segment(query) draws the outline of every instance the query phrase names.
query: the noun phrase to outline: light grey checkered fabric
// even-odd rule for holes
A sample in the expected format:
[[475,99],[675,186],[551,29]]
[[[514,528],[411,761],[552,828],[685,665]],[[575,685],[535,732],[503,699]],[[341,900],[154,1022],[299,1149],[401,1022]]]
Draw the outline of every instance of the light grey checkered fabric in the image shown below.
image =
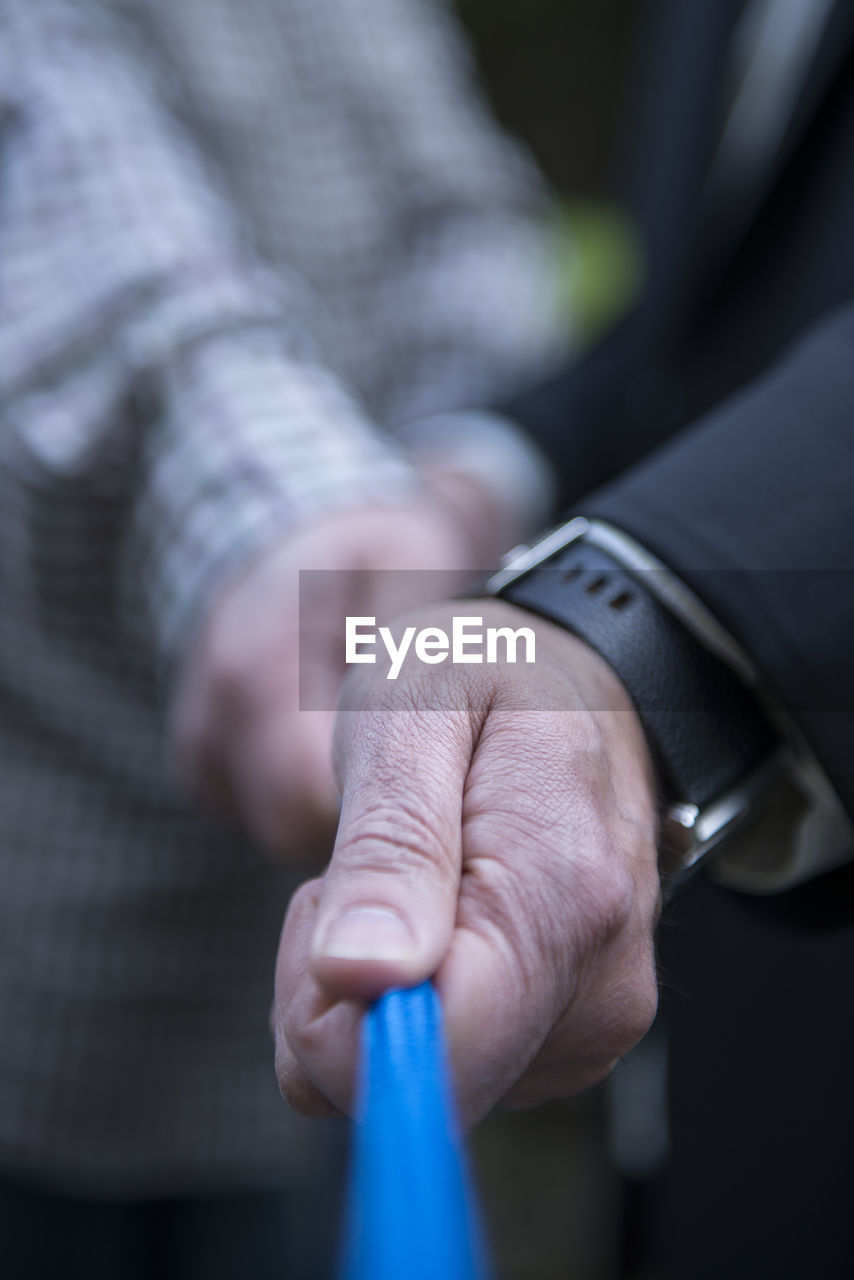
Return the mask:
[[258,1181],[305,1159],[305,1134],[275,1093],[266,1021],[276,937],[290,885],[237,832],[211,825],[190,809],[170,771],[156,671],[179,651],[214,585],[279,531],[317,512],[408,490],[406,455],[380,427],[479,401],[534,367],[555,341],[546,253],[532,214],[540,197],[528,160],[493,129],[473,89],[466,54],[445,11],[426,0],[0,0],[0,1171],[114,1195]]

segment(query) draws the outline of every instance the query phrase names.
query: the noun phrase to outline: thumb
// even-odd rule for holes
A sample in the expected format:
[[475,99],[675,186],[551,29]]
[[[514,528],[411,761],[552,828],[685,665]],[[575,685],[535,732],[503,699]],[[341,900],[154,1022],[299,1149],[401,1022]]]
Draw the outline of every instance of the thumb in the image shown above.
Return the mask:
[[332,997],[370,1000],[392,986],[412,986],[434,974],[450,946],[455,919],[461,867],[461,816],[463,791],[476,735],[471,710],[398,708],[343,713],[340,719],[337,756],[343,792],[341,821],[331,863],[323,882],[311,948],[312,974]]

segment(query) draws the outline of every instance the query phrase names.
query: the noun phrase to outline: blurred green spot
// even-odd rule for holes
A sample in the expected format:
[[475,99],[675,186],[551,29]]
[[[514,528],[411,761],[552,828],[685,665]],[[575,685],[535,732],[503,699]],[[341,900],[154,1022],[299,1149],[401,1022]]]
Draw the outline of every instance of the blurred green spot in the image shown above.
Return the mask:
[[560,298],[576,330],[586,344],[596,338],[626,311],[640,292],[643,273],[640,246],[630,221],[616,206],[597,202],[573,201],[559,205],[555,219],[554,232]]

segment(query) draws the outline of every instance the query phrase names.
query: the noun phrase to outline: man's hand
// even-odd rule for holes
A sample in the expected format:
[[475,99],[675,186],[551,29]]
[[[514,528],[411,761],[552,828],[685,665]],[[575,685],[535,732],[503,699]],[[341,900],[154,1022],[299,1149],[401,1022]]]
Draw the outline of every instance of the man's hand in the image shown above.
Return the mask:
[[[409,605],[459,589],[457,575],[471,568],[471,546],[445,506],[422,493],[407,507],[375,506],[321,519],[267,550],[213,600],[205,625],[185,664],[176,699],[174,734],[183,766],[197,789],[220,810],[232,810],[269,851],[279,856],[304,858],[317,851],[327,857],[338,818],[338,801],[331,768],[333,710],[344,671],[344,615],[383,615],[390,603],[384,598],[392,578],[396,589],[407,588]],[[313,577],[311,606],[300,620],[299,570],[334,570]],[[438,573],[385,574],[382,570],[442,570]],[[300,710],[301,690],[312,706],[327,709]]]
[[332,862],[325,876],[302,887],[288,912],[279,952],[274,1018],[280,1086],[295,1107],[313,1113],[350,1108],[362,1003],[394,985],[411,985],[433,975],[441,994],[461,1114],[471,1124],[499,1100],[522,1106],[578,1091],[600,1080],[649,1027],[658,1002],[652,935],[659,908],[654,779],[643,731],[627,694],[608,666],[576,637],[503,603],[481,601],[425,611],[406,622],[450,628],[451,612],[483,615],[484,625],[535,626],[538,652],[534,666],[409,667],[392,683],[379,668],[360,669],[347,683],[335,748],[344,804]]

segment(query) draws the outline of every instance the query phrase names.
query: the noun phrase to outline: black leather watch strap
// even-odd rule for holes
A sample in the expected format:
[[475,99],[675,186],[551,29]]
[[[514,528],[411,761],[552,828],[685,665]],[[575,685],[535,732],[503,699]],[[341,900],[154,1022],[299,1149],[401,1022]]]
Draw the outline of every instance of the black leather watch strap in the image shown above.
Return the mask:
[[735,786],[771,756],[778,739],[754,695],[727,666],[705,648],[642,584],[642,575],[629,572],[597,546],[576,539],[545,562],[520,575],[498,593],[507,600],[561,624],[592,646],[614,669],[631,696],[657,759],[668,800],[704,807]]

